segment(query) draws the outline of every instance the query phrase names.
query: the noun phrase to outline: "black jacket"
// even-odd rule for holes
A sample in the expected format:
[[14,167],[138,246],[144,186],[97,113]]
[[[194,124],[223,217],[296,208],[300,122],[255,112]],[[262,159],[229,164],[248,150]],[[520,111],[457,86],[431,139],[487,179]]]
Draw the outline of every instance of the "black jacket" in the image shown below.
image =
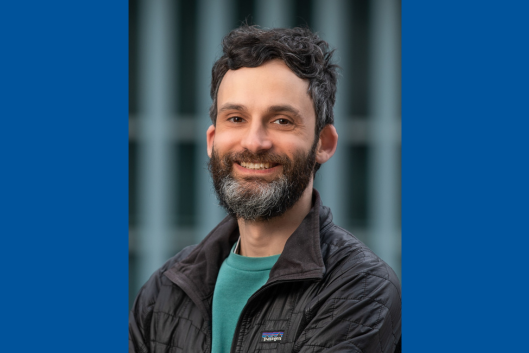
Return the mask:
[[[399,281],[392,269],[350,233],[334,224],[329,208],[322,206],[318,194],[314,191],[313,208],[296,231],[289,238],[265,285],[249,299],[240,316],[233,340],[231,352],[394,352],[400,343],[401,327],[401,295]],[[218,271],[238,237],[237,221],[232,217],[227,217],[198,245],[185,248],[157,271],[141,289],[131,311],[129,321],[129,352],[174,353],[211,352],[212,299]],[[284,332],[280,341],[263,341],[262,332]]]

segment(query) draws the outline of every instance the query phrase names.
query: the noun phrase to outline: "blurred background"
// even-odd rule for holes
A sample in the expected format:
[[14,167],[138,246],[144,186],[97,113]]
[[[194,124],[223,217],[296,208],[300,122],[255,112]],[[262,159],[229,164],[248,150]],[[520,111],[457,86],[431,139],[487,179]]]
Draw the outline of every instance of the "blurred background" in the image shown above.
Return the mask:
[[217,204],[207,169],[206,130],[210,123],[208,112],[211,102],[209,91],[211,69],[214,62],[221,54],[221,39],[244,21],[266,28],[305,26],[316,32],[336,50],[335,61],[342,68],[335,108],[335,123],[339,136],[339,144],[335,156],[321,168],[316,177],[315,186],[320,192],[323,203],[331,208],[335,223],[351,232],[384,260],[401,276],[401,106],[400,1],[392,0],[129,0],[129,228],[129,306],[148,277],[169,258],[186,246],[200,242],[226,214]]

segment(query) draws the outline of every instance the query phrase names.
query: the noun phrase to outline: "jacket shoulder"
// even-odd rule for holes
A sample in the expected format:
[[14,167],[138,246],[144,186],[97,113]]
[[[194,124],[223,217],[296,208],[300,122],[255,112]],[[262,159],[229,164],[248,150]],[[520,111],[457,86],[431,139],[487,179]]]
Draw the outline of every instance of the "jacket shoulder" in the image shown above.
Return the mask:
[[321,243],[322,255],[326,269],[326,273],[333,277],[354,276],[359,277],[372,276],[374,281],[379,284],[387,282],[396,290],[399,297],[401,296],[400,282],[392,268],[381,259],[370,249],[352,234],[348,231],[332,223],[330,223],[325,232],[321,234]]
[[[338,351],[385,352],[393,352],[400,338],[401,332],[401,296],[400,283],[394,271],[365,245],[349,232],[331,223],[324,226],[320,234],[321,247],[325,270],[324,276],[318,285],[318,293],[304,310],[308,324],[296,343],[302,353],[316,347],[324,347]],[[337,341],[334,337],[341,337]]]
[[146,283],[141,288],[136,298],[129,315],[129,351],[136,352],[147,352],[148,349],[146,345],[150,338],[149,328],[151,323],[154,307],[162,285],[165,280],[163,274],[168,269],[178,262],[183,261],[196,246],[196,244],[185,248],[166,262],[161,268],[154,272]]
[[392,334],[391,340],[395,345],[400,337],[401,297],[401,290],[400,281],[392,268],[381,259],[370,249],[347,230],[332,224],[326,233],[322,235],[322,253],[327,272],[324,277],[325,288],[322,294],[326,292],[330,295],[328,299],[334,300],[334,311],[341,306],[343,311],[349,305],[355,303],[354,307],[361,305],[363,309],[354,312],[354,322],[361,322],[370,327],[381,330],[389,322],[389,330]]
[[136,301],[144,305],[141,306],[149,306],[153,305],[160,288],[163,277],[163,273],[177,263],[185,259],[192,251],[197,245],[196,244],[184,248],[178,253],[174,256],[167,260],[165,264],[153,273],[147,282],[143,286],[140,290],[138,295],[136,299],[135,305],[133,305],[133,311],[136,307]]

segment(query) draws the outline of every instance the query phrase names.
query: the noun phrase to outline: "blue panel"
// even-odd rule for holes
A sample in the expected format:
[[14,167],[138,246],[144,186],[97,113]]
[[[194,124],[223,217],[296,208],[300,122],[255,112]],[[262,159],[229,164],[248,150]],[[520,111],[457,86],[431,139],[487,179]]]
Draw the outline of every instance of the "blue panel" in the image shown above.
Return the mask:
[[529,58],[527,40],[529,4],[521,1],[500,5],[495,1],[454,1],[434,2],[414,0],[403,2],[403,106],[402,110],[403,122],[403,351],[407,353],[418,352],[526,352],[529,309],[525,302],[528,278],[527,272],[529,195],[528,144],[529,118],[528,106]]
[[65,352],[126,351],[127,319],[127,285],[128,233],[127,229],[128,67],[128,3],[121,1],[2,1],[0,7],[0,30],[2,44],[0,90],[0,162],[0,265],[2,276],[1,351],[6,352],[29,352],[42,351]]

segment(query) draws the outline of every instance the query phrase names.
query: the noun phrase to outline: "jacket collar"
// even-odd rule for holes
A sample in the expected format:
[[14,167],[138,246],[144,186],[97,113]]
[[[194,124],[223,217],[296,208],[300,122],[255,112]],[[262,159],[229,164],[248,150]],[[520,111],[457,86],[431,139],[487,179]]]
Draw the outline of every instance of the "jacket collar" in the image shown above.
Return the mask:
[[[239,236],[238,224],[235,218],[228,215],[224,220],[220,222],[192,252],[183,260],[166,271],[164,275],[181,288],[195,302],[205,318],[209,319],[211,315],[211,302],[218,273],[223,262],[228,255]],[[313,189],[312,208],[300,225],[288,239],[282,253],[274,266],[271,270],[267,284],[279,281],[321,279],[325,271],[320,244],[320,230],[332,221],[332,215],[329,209],[321,204],[319,193]]]

